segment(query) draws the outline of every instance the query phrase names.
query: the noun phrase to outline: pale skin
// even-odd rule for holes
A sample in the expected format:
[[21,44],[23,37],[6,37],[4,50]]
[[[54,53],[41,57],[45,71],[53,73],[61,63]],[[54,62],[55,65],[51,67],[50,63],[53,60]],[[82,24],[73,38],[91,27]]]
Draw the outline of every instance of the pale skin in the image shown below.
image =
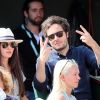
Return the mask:
[[[9,58],[12,56],[14,49],[15,48],[11,48],[9,45],[6,49],[2,48],[1,44],[0,46],[1,54],[1,62],[2,66],[4,66],[10,73],[10,67],[8,63]],[[9,43],[10,43],[10,42],[9,41]]]
[[71,92],[73,88],[77,88],[78,86],[79,81],[80,79],[78,66],[72,65],[76,67],[72,67],[69,69],[67,74],[61,74],[60,76],[60,80],[62,80],[66,85],[66,91],[67,95],[69,95],[70,97],[71,93]]
[[[63,74],[60,76],[60,80],[62,80],[66,85],[66,92],[69,97],[71,96],[72,89],[77,87],[80,79],[79,72],[79,71],[78,67],[73,67],[71,68],[70,68],[67,74]],[[58,93],[56,97],[56,100],[66,100],[66,98],[64,94],[62,93]]]
[[76,30],[76,32],[82,36],[80,38],[82,41],[83,42],[89,46],[90,47],[91,47],[95,54],[97,61],[98,64],[100,64],[100,47],[96,42],[91,36],[89,32],[81,25],[80,24],[80,29],[81,27],[82,31]]
[[77,88],[78,86],[79,81],[80,79],[78,66],[72,65],[75,67],[72,67],[69,69],[67,74],[63,74],[60,76],[60,80],[62,80],[66,85],[66,91],[69,96],[71,95],[71,92],[73,88]]
[[63,94],[59,94],[59,96],[58,94],[56,99],[59,100],[66,100],[65,96]]
[[[46,47],[48,46],[47,45],[48,41],[49,41],[47,37],[47,39],[46,39],[44,43],[41,39],[40,42],[40,55],[39,60],[37,64],[36,77],[38,80],[38,81],[43,82],[44,82],[46,78],[45,67],[45,63],[49,55],[52,50],[52,47]],[[97,60],[97,63],[100,64],[100,47],[96,42],[91,36],[89,32],[81,25],[80,26],[80,27],[82,31],[76,30],[76,33],[80,34],[80,38],[82,41],[83,42],[89,46],[90,47],[91,47],[94,52],[95,55]],[[47,31],[47,36],[49,32],[50,34],[50,30],[52,33],[52,29],[53,31],[56,30],[53,25],[55,24],[53,24]],[[68,51],[69,48],[68,43],[65,49],[62,53],[61,51],[62,54],[64,52],[64,54],[68,52],[66,52],[65,51]],[[51,44],[51,46],[52,46],[52,43],[54,42],[49,42]],[[56,36],[55,40],[57,38]],[[58,27],[57,29],[59,29]],[[53,33],[55,33],[54,31]],[[60,41],[60,38],[59,39]]]
[[[44,82],[46,78],[45,67],[45,63],[52,49],[52,47],[47,47],[48,39],[47,37],[46,40],[43,44],[42,39],[41,37],[40,40],[40,48],[41,48],[40,52],[39,63],[38,61],[37,66],[36,77],[40,82]],[[38,66],[42,65],[41,66],[41,67]]]

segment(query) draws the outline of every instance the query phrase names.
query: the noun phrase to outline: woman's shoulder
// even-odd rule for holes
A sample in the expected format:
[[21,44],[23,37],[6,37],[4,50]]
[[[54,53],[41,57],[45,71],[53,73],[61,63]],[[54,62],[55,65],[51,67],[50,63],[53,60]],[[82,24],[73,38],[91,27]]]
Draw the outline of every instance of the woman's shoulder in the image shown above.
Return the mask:
[[56,100],[66,100],[66,98],[64,94],[60,93],[56,96]]
[[56,100],[78,100],[74,97],[76,96],[70,95],[72,96],[68,96],[66,92],[63,92],[58,95],[59,99]]

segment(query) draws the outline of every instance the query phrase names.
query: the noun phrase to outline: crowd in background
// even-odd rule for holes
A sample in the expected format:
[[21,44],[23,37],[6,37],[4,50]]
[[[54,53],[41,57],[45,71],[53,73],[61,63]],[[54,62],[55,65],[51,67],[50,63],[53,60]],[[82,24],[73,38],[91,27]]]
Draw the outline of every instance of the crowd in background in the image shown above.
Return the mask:
[[[78,46],[77,47],[73,46],[71,46],[69,42],[70,38],[71,27],[67,19],[59,16],[54,15],[48,16],[45,20],[44,18],[45,12],[45,8],[44,1],[42,0],[25,0],[22,11],[23,18],[23,22],[22,24],[17,26],[12,30],[9,28],[0,28],[0,96],[0,100],[40,100],[38,99],[43,100],[41,99],[48,100],[93,100],[93,98],[91,92],[90,78],[89,77],[91,70],[96,70],[94,69],[100,70],[100,47],[97,43],[92,37],[90,33],[81,25],[78,29],[80,28],[80,30],[75,30],[74,33],[79,35],[79,38],[82,43]],[[71,41],[73,41],[72,38]]]

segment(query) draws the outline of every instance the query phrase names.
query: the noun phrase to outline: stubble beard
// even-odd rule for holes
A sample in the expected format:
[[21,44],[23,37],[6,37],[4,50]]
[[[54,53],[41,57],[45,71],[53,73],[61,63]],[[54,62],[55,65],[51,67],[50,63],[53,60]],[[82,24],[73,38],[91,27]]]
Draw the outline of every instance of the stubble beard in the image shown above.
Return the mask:
[[39,21],[34,20],[36,19],[32,20],[34,19],[28,19],[30,23],[34,26],[35,25],[36,26],[40,26],[43,21],[42,19]]
[[59,48],[54,48],[56,51],[61,52],[67,48],[67,44]]

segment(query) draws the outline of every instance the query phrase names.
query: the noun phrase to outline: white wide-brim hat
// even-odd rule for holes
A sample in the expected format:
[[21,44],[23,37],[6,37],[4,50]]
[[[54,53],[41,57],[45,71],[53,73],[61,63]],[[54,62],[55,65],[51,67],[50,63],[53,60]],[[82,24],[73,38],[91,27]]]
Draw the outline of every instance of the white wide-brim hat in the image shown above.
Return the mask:
[[20,43],[24,41],[20,39],[16,39],[15,40],[14,35],[11,30],[10,28],[0,28],[0,42],[13,42]]

